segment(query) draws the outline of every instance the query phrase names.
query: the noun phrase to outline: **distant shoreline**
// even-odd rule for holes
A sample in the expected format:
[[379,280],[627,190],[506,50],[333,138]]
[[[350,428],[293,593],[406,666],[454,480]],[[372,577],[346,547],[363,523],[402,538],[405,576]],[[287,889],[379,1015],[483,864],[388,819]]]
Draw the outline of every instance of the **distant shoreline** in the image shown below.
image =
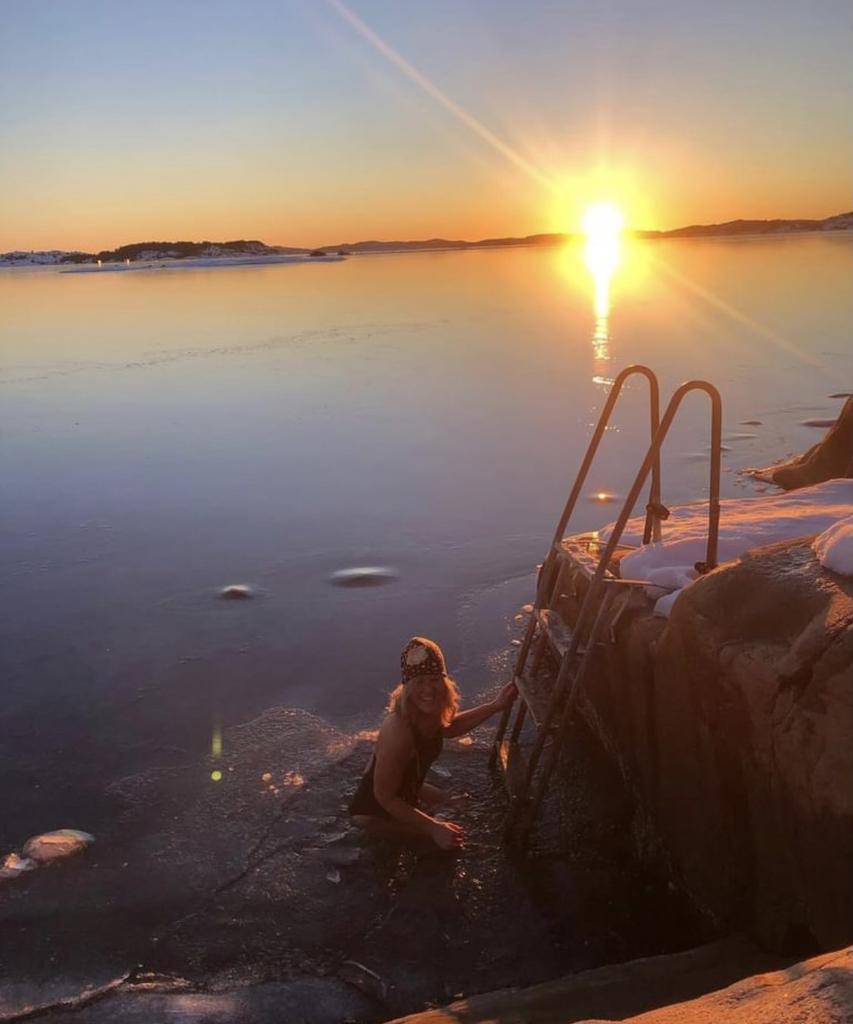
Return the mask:
[[[19,250],[0,254],[0,268],[27,266],[78,265],[81,272],[93,272],[107,264],[112,269],[143,269],[160,265],[217,266],[261,265],[271,263],[330,261],[353,255],[423,251],[464,251],[487,249],[561,245],[584,236],[570,233],[545,233],[518,237],[497,237],[474,241],[439,238],[420,240],[370,240],[324,246],[313,249],[284,246],[271,246],[258,240],[221,242],[140,242],[97,253],[58,250],[28,251]],[[818,220],[794,219],[759,220],[737,220],[713,225],[693,225],[666,231],[646,230],[625,231],[626,236],[645,240],[694,238],[747,238],[789,236],[794,234],[843,232],[853,229],[853,211]]]
[[331,254],[321,257],[311,257],[307,255],[282,255],[271,254],[240,257],[165,258],[127,263],[110,262],[90,264],[64,265],[60,273],[67,274],[80,274],[166,270],[179,268],[198,269],[206,269],[220,267],[246,267],[287,264],[319,263],[338,262],[346,257]]
[[[655,239],[721,237],[744,237],[848,230],[853,228],[853,211],[818,220],[796,219],[756,220],[737,220],[713,225],[693,225],[665,231],[651,230],[626,230],[626,236],[643,239]],[[545,233],[525,236],[490,238],[477,241],[453,240],[441,238],[413,241],[365,241],[322,246],[321,250],[342,251],[348,254],[380,252],[455,250],[563,244],[584,235],[577,233]]]

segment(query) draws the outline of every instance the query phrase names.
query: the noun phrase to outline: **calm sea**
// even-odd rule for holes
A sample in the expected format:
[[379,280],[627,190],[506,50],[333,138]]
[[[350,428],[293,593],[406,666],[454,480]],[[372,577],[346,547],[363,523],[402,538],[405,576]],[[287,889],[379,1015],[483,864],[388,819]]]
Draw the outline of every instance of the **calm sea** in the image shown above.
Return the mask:
[[[725,495],[753,492],[735,472],[805,449],[822,435],[805,420],[835,417],[841,403],[830,395],[851,390],[851,235],[635,243],[621,252],[617,266],[590,267],[582,247],[372,255],[329,264],[76,274],[50,269],[0,271],[0,417],[3,483],[0,570],[4,691],[0,719],[5,806],[15,835],[57,825],[50,804],[60,797],[76,825],[106,780],[209,749],[212,731],[279,704],[304,707],[346,727],[375,721],[395,676],[399,647],[414,632],[436,637],[469,698],[492,685],[507,671],[513,614],[532,594],[533,578],[613,375],[631,361],[657,370],[665,395],[686,378],[708,378],[724,394]],[[664,461],[664,501],[701,500],[707,488],[708,406],[703,396],[692,397],[672,433]],[[587,489],[624,494],[647,441],[645,392],[639,382],[627,390]],[[386,566],[397,575],[383,586],[347,589],[328,582],[333,572],[359,566]],[[616,510],[584,500],[574,526],[599,527]],[[223,601],[220,587],[251,584],[257,596],[247,601]]]

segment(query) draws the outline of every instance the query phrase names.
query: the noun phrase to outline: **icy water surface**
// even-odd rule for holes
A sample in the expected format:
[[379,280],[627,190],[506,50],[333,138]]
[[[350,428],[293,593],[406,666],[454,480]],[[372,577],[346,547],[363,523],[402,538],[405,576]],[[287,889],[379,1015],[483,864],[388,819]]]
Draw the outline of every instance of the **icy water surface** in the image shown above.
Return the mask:
[[[52,270],[0,271],[0,376],[3,482],[0,570],[4,696],[0,716],[4,850],[39,830],[69,825],[98,831],[99,795],[110,780],[208,751],[219,731],[274,705],[303,707],[346,729],[374,722],[395,675],[399,648],[412,632],[437,638],[468,697],[494,684],[508,666],[508,623],[532,591],[532,579],[605,396],[608,378],[632,361],[656,368],[666,395],[684,378],[707,377],[722,390],[725,406],[725,495],[740,491],[734,469],[766,463],[815,443],[822,431],[801,423],[833,418],[851,384],[848,348],[852,315],[850,235],[639,243],[627,250],[602,296],[578,248],[361,256],[340,263],[73,275]],[[628,389],[589,484],[590,493],[625,494],[647,438],[645,396],[639,383]],[[707,483],[708,407],[695,395],[671,437],[663,468],[665,502],[702,498]],[[598,526],[619,506],[584,502],[574,526]],[[229,601],[222,588],[247,587]]]

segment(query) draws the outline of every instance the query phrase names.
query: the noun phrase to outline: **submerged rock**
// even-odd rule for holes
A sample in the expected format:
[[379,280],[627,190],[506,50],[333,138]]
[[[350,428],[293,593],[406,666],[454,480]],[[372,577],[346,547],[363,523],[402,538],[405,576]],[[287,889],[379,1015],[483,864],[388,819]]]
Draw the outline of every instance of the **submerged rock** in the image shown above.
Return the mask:
[[60,829],[33,837],[26,842],[23,848],[24,857],[30,859],[38,864],[47,863],[73,855],[82,851],[95,842],[94,836],[86,832],[72,829]]

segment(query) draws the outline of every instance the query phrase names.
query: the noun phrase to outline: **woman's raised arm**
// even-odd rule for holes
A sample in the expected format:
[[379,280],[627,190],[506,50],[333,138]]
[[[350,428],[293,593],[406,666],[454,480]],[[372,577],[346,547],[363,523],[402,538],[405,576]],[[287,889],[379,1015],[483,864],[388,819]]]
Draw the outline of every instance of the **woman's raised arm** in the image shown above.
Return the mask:
[[447,737],[455,737],[463,735],[470,731],[497,712],[502,711],[514,701],[517,695],[517,689],[512,682],[504,686],[495,698],[491,701],[459,713],[455,716],[449,725],[445,727],[443,734]]

